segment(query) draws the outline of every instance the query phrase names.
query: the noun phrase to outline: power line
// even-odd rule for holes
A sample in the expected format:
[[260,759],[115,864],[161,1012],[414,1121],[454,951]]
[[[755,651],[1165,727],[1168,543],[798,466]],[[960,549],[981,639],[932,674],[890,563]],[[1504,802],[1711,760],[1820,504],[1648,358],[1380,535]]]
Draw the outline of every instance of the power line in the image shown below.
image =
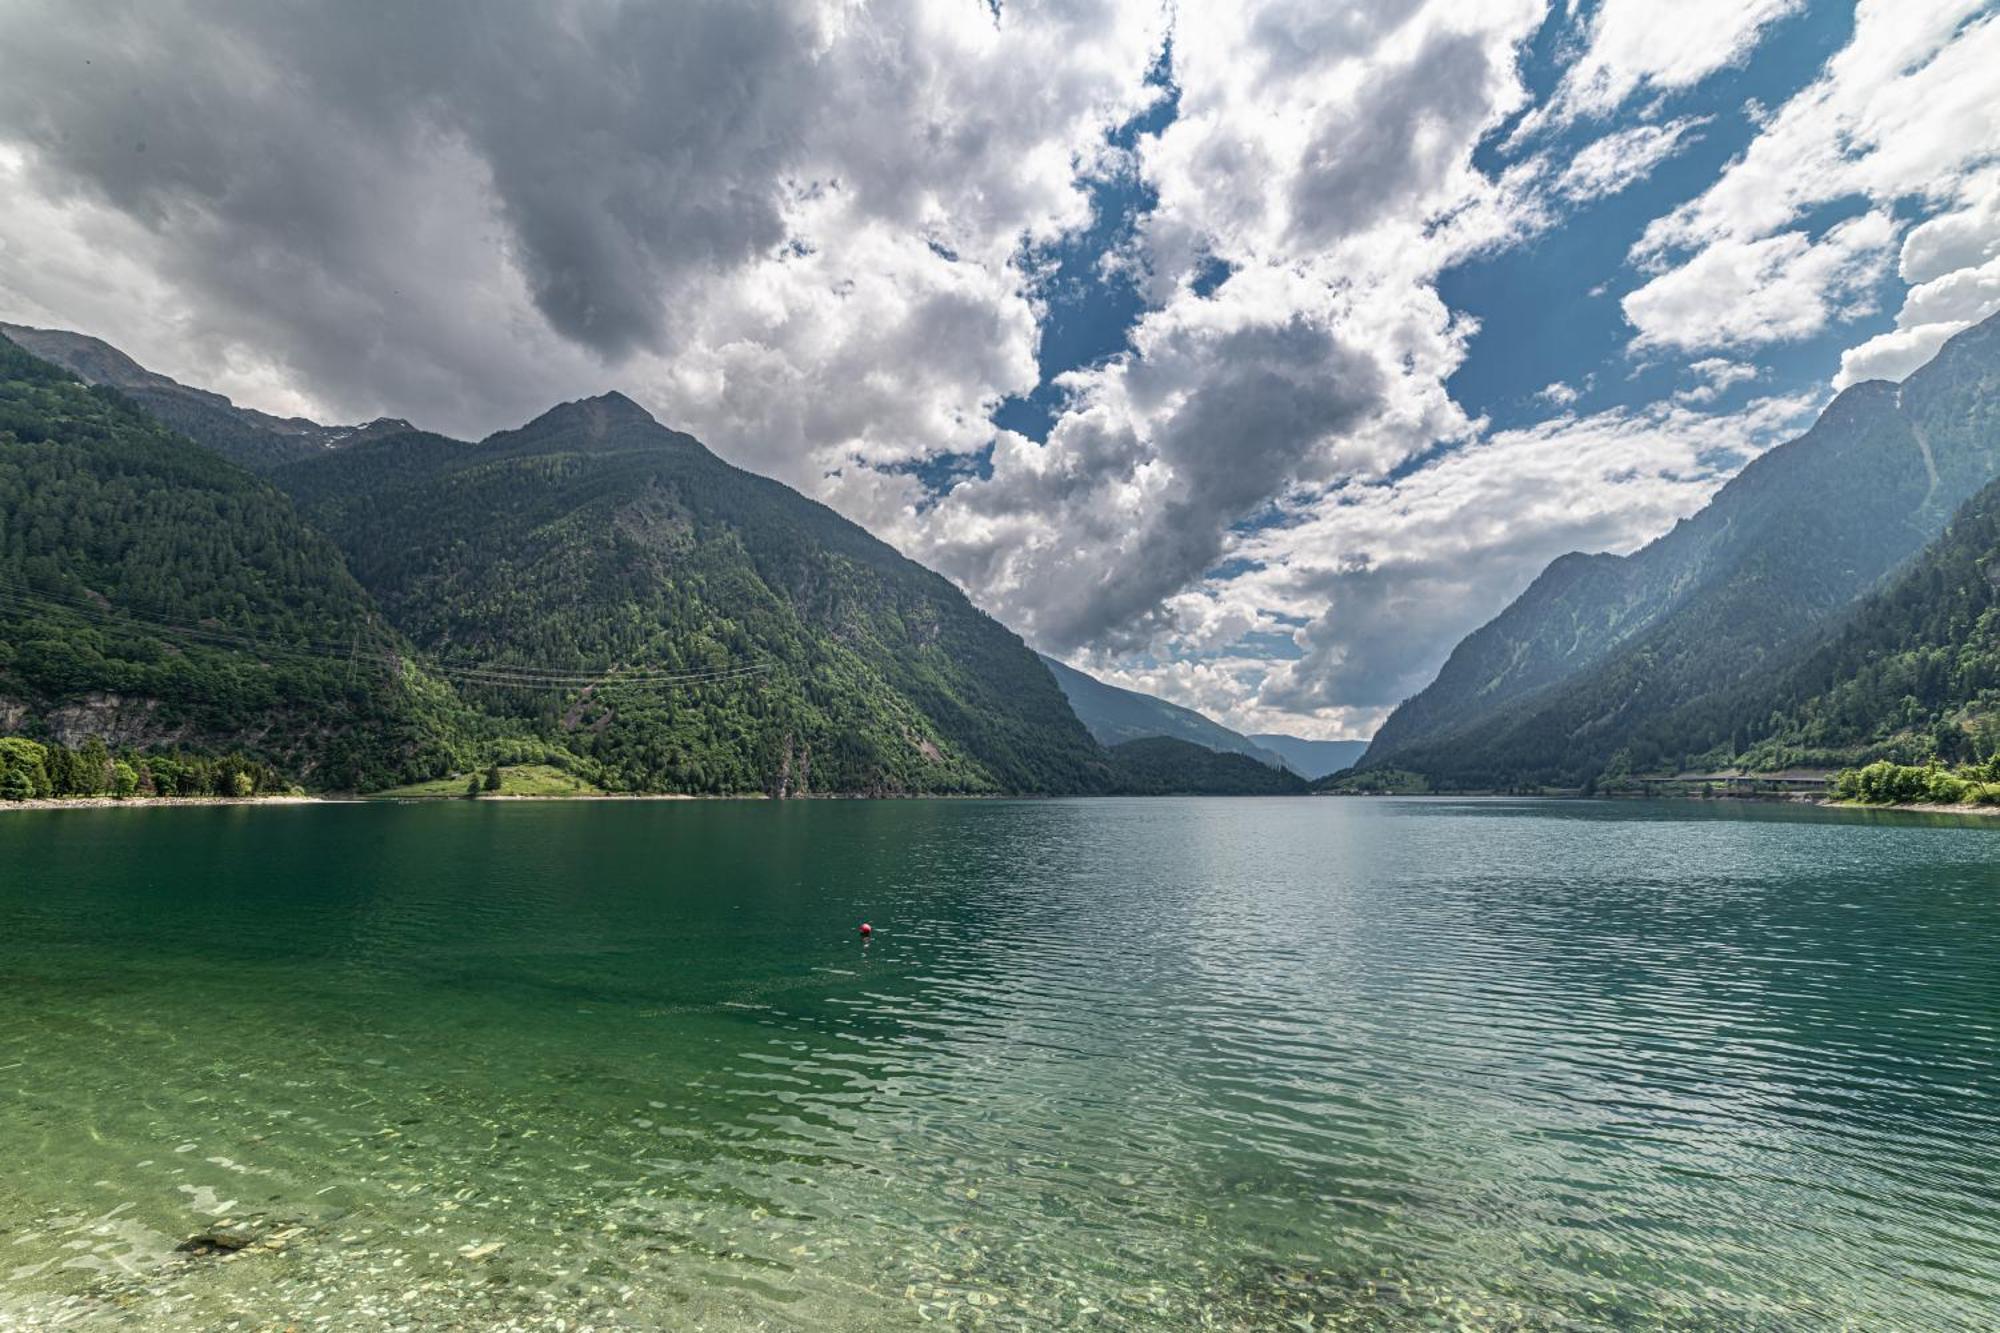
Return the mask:
[[[391,646],[379,650],[386,659],[402,659],[441,677],[490,688],[571,689],[611,684],[657,686],[722,683],[769,672],[770,663],[746,663],[681,671],[603,669],[596,671],[503,663],[452,663],[422,654],[400,652]],[[359,652],[359,634],[345,643],[307,638],[283,642],[205,625],[192,625],[115,610],[97,602],[56,598],[0,575],[0,606],[23,610],[55,611],[78,616],[107,628],[140,627],[183,637],[201,646],[243,649],[265,655],[351,663]]]

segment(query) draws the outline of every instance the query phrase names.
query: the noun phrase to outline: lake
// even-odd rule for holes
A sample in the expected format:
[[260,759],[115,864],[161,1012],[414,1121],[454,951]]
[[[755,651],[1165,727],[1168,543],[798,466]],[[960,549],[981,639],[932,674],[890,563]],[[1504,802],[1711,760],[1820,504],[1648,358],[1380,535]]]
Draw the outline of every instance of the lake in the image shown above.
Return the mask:
[[[0,813],[0,1328],[872,1329],[950,1322],[994,1328],[1990,1329],[2000,1308],[2000,823],[1717,803],[1170,799],[1073,801],[438,803]],[[284,1244],[216,1254],[174,1249],[225,1217]]]

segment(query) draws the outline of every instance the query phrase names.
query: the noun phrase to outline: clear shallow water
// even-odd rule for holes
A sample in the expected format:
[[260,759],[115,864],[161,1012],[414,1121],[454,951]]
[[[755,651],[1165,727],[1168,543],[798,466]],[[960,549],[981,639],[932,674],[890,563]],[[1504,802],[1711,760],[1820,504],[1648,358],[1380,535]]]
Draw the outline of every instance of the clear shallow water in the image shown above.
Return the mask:
[[[1990,1328],[2000,1297],[2000,824],[1724,806],[1314,799],[1051,802],[479,804],[11,812],[0,829],[0,1328],[895,1328],[945,1321],[999,1328]],[[192,1257],[172,1247],[222,1216],[297,1230],[283,1251]]]

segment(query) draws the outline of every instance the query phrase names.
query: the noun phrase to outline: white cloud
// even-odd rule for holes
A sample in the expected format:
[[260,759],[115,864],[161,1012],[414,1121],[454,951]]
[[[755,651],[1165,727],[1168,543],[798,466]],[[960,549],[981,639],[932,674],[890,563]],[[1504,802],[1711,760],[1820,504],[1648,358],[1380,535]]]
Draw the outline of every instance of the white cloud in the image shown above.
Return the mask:
[[1708,121],[1704,117],[1684,117],[1662,125],[1640,125],[1603,136],[1576,153],[1553,183],[1555,191],[1572,202],[1582,202],[1618,193],[1650,174],[1654,167],[1680,150],[1693,132]]
[[1640,93],[1671,92],[1691,87],[1712,74],[1746,58],[1772,24],[1802,8],[1805,0],[1678,0],[1670,5],[1651,0],[1606,0],[1593,13],[1582,54],[1571,65],[1545,111],[1530,119],[1525,133],[1545,123],[1563,123],[1580,117],[1606,115]]
[[[1376,476],[1438,441],[1465,437],[1472,427],[1444,389],[1471,328],[1450,315],[1430,284],[1442,266],[1511,228],[1502,193],[1470,166],[1473,146],[1522,96],[1511,52],[1538,17],[1533,3],[1468,10],[1437,4],[1343,31],[1344,39],[1307,49],[1293,35],[1319,21],[1313,4],[1181,9],[1175,36],[1179,117],[1138,149],[1144,177],[1160,200],[1143,228],[1156,307],[1132,331],[1133,355],[1066,379],[1073,400],[1044,445],[1004,436],[994,454],[992,478],[963,485],[903,531],[918,553],[975,589],[988,606],[1047,649],[1138,649],[1186,631],[1180,599],[1224,553],[1233,527],[1291,491],[1345,476]],[[1196,296],[1186,277],[1204,255],[1227,262],[1232,275],[1209,295]]]
[[1734,386],[1757,379],[1761,372],[1757,367],[1748,363],[1720,357],[1710,357],[1693,362],[1687,368],[1700,382],[1675,394],[1677,401],[1696,405],[1712,403]]
[[1911,229],[1904,241],[1900,258],[1900,276],[1910,284],[1925,284],[1961,269],[1975,268],[2000,255],[2000,171],[1987,171],[1966,180],[1961,190],[1962,206],[1937,215]]
[[[1632,551],[1696,510],[1749,459],[1804,428],[1819,403],[1814,398],[1774,394],[1722,415],[1670,401],[1552,420],[1528,428],[1492,433],[1398,480],[1344,486],[1289,501],[1280,524],[1235,536],[1227,554],[1250,568],[1235,578],[1211,581],[1172,600],[1176,645],[1203,655],[1122,672],[1112,655],[1083,658],[1098,674],[1197,708],[1240,730],[1285,730],[1317,736],[1368,735],[1394,705],[1428,681],[1452,646],[1522,591],[1551,559],[1570,551]],[[1298,659],[1273,661],[1216,651],[1252,631],[1291,635]]]
[[1900,272],[1905,281],[1915,284],[1906,292],[1893,329],[1844,351],[1834,384],[1837,389],[1865,379],[1899,380],[1929,360],[1949,337],[2000,310],[2000,170],[1967,177],[1961,188],[1961,206],[1942,212],[1908,232],[1902,248]]
[[1870,288],[1889,269],[1896,229],[1888,213],[1871,211],[1833,226],[1816,241],[1800,230],[1752,239],[1725,237],[1712,241],[1687,262],[1659,276],[1625,297],[1621,308],[1636,330],[1635,349],[1745,347],[1803,338],[1821,332],[1831,321],[1849,319],[1870,309]]
[[[1860,0],[1853,40],[1832,58],[1821,75],[1765,121],[1749,147],[1707,191],[1649,225],[1633,256],[1660,272],[1623,303],[1640,348],[1747,347],[1805,337],[1872,309],[1866,292],[1884,272],[1896,229],[1890,206],[1913,202],[1938,210],[1961,200],[2000,142],[2000,17],[1979,0]],[[1990,254],[1991,217],[1980,204],[1948,221],[1920,224],[1902,241],[1905,279],[1922,282]],[[1905,319],[1897,333],[1857,358],[1856,365],[1899,363],[1926,344]],[[1810,211],[1845,201],[1864,201],[1868,211],[1814,238],[1801,223]]]

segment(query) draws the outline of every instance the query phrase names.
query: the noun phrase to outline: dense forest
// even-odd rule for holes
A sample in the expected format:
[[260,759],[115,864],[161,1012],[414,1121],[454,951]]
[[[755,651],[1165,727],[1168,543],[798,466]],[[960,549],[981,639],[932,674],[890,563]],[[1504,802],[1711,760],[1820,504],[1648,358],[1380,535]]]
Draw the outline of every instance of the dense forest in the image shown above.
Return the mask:
[[17,736],[0,736],[0,801],[76,797],[246,797],[284,793],[295,790],[274,767],[243,754],[211,754],[164,749],[150,751],[128,748],[115,753],[93,734],[74,749]]
[[377,616],[335,549],[300,519],[283,493],[168,430],[110,388],[90,387],[0,338],[0,728],[73,745],[92,733],[116,745],[184,746],[242,753],[319,786],[351,789],[411,780],[464,763],[476,729],[447,687],[405,660],[404,641]]
[[[1858,750],[1862,730],[1906,732],[1918,719],[1901,697],[1883,697],[1898,669],[1868,675],[1854,657],[1798,675],[1799,664],[1861,599],[1937,537],[1955,510],[2000,471],[2000,318],[1962,333],[1901,386],[1869,381],[1841,393],[1808,434],[1749,464],[1704,510],[1632,557],[1570,556],[1558,561],[1513,605],[1459,646],[1433,685],[1398,709],[1372,743],[1362,767],[1415,770],[1446,789],[1571,785],[1627,773],[1741,761],[1770,766]],[[1848,693],[1786,721],[1784,712],[1833,687],[1835,669],[1855,675]],[[1902,593],[1905,602],[1928,599],[1927,584]],[[1967,682],[1978,669],[1961,663],[1957,679]],[[1845,716],[1837,737],[1828,710]],[[1883,709],[1863,726],[1860,711]]]

